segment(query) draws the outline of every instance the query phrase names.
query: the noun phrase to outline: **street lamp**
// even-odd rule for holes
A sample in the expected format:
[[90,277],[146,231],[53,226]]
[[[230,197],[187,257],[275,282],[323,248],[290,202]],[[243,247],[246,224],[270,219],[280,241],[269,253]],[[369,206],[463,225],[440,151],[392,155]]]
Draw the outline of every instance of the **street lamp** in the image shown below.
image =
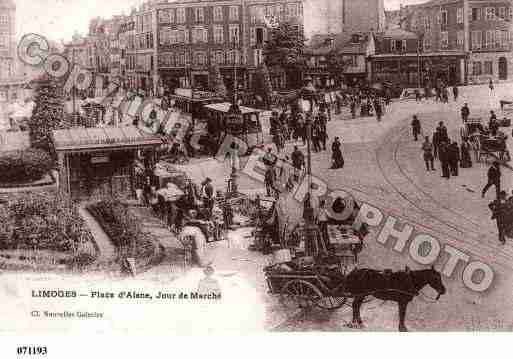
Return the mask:
[[305,213],[304,214],[305,226],[304,231],[307,248],[316,249],[317,251],[317,255],[328,252],[324,242],[322,239],[319,228],[315,222],[314,213],[314,209],[312,205],[312,180],[311,157],[311,133],[314,114],[316,110],[317,98],[317,92],[310,77],[304,78],[305,84],[300,93],[301,109],[305,115],[305,119],[307,143],[307,165],[308,187],[308,196],[309,200],[308,205],[304,209]]

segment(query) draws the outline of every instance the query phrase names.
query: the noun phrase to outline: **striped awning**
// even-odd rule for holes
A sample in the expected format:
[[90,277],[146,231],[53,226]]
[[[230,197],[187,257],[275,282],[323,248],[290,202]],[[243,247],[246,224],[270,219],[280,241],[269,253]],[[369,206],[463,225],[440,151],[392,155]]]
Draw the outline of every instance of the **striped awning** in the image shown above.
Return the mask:
[[128,148],[155,146],[161,145],[162,141],[160,137],[149,134],[133,126],[125,127],[86,128],[76,128],[61,130],[57,130],[53,131],[53,136],[54,146],[56,151],[86,151],[99,149]]

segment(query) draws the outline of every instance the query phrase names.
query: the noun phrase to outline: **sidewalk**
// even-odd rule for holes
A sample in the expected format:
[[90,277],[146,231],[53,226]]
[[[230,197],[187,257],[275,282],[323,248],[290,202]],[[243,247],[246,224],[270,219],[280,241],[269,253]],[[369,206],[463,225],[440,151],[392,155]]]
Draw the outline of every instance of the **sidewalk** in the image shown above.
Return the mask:
[[98,223],[90,213],[84,208],[80,206],[78,209],[80,215],[86,223],[99,249],[100,253],[96,263],[109,263],[115,261],[117,257],[117,252],[115,247],[112,243],[110,239]]

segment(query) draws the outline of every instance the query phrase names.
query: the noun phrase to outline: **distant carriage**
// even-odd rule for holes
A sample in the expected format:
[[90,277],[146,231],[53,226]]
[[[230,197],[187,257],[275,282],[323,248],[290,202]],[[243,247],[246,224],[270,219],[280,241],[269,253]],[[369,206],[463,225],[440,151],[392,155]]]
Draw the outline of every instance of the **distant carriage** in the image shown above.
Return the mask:
[[475,155],[475,161],[480,162],[489,158],[505,162],[510,161],[510,155],[506,145],[507,136],[499,130],[497,136],[491,136],[483,124],[481,118],[471,118],[465,121],[460,131],[460,133],[462,140],[468,140],[471,149]]

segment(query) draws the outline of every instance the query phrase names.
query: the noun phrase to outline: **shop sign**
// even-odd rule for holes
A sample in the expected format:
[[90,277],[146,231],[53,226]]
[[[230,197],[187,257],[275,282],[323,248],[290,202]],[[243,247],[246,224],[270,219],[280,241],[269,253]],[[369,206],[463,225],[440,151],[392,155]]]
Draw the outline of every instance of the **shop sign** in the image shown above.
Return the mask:
[[94,164],[98,164],[109,163],[110,161],[109,157],[106,155],[102,156],[97,156],[91,157],[91,163]]

